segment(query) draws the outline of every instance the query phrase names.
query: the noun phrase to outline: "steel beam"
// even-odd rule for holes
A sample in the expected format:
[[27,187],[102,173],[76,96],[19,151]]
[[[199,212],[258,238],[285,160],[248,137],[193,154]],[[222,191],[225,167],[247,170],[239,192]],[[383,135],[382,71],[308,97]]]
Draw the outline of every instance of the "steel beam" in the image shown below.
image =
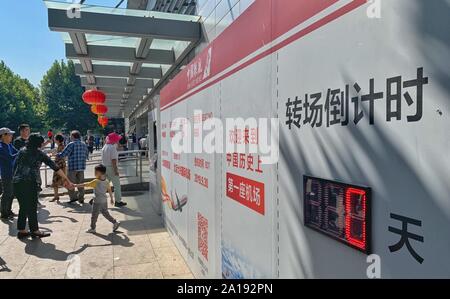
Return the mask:
[[68,18],[66,10],[49,8],[48,11],[49,26],[52,31],[65,32],[81,32],[91,34],[138,37],[187,41],[197,42],[201,36],[201,24],[198,22],[151,17],[111,14],[90,12],[81,10],[81,18]]
[[126,66],[104,65],[93,65],[92,72],[85,72],[81,64],[75,64],[75,70],[76,74],[82,76],[91,75],[103,77],[108,77],[127,78],[132,75],[139,79],[144,79],[148,78],[155,79],[162,79],[162,72],[161,68],[142,67],[139,74],[130,74],[130,67]]
[[[128,85],[127,80],[126,78],[114,78],[96,77],[95,81],[95,85],[98,87],[131,87],[134,89],[146,89],[153,88],[153,84],[154,85],[152,80],[140,79],[136,79],[133,85]],[[89,81],[88,77],[81,77],[81,84],[87,86],[87,85],[91,85],[94,83],[89,82]]]
[[[87,89],[93,89],[96,87],[102,91],[106,93],[123,94],[135,92],[139,92],[143,95],[148,92],[149,88],[150,90],[152,88],[145,87],[124,86],[106,86],[96,85],[82,84],[86,82],[81,82],[81,86],[82,85]],[[127,88],[128,91],[125,90],[125,87]]]
[[65,47],[66,57],[70,59],[85,59],[109,61],[120,62],[128,62],[132,63],[137,62],[155,64],[163,64],[172,65],[175,61],[175,53],[171,50],[165,50],[153,49],[149,50],[149,55],[145,58],[136,58],[135,53],[135,49],[131,48],[121,47],[95,46],[88,46],[88,55],[81,55],[76,52],[76,50],[72,44],[66,44]]

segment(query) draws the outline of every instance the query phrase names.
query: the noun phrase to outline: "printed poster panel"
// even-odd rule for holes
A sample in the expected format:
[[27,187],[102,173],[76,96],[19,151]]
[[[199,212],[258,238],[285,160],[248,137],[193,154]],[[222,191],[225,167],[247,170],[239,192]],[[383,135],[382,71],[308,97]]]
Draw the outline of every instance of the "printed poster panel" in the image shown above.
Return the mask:
[[197,277],[216,278],[216,261],[218,253],[218,248],[215,243],[221,234],[216,234],[216,226],[219,219],[216,215],[216,209],[219,205],[219,200],[217,200],[215,195],[217,183],[216,178],[216,159],[217,155],[204,146],[204,143],[208,142],[208,135],[215,132],[212,130],[207,130],[207,124],[214,118],[218,118],[218,87],[211,87],[193,96],[187,101],[188,115],[191,124],[192,140],[191,138],[192,153],[188,154],[189,163],[189,167],[191,171],[191,178],[189,182],[189,206],[190,216],[188,220],[189,240],[189,245],[192,255],[190,258],[190,264]]
[[171,194],[173,194],[172,183],[172,173],[173,165],[172,161],[171,136],[171,123],[172,119],[170,110],[165,110],[161,112],[161,134],[160,138],[161,142],[161,186],[161,192],[162,206],[164,213],[165,219],[169,232],[173,234],[174,233],[171,220],[168,217],[170,211],[173,207]]
[[244,150],[227,151],[222,157],[223,170],[222,175],[222,241],[221,245],[222,257],[222,277],[227,279],[248,278],[270,278],[275,276],[275,215],[277,199],[275,193],[276,183],[275,174],[276,164],[262,165],[263,154],[260,150],[250,151],[250,144],[258,148],[263,142],[267,144],[270,137],[264,129],[264,125],[270,126],[270,119],[274,117],[272,106],[272,57],[269,56],[221,82],[221,108],[223,121],[240,119],[247,123],[239,126],[226,128],[225,137],[229,143],[235,146],[244,145]]
[[[188,237],[188,221],[190,212],[188,208],[189,200],[189,194],[188,189],[189,181],[192,175],[188,166],[188,154],[175,152],[171,144],[177,143],[173,141],[177,133],[182,133],[186,125],[186,102],[174,106],[170,110],[170,117],[168,135],[169,133],[169,139],[162,150],[170,153],[171,168],[170,175],[170,185],[168,185],[166,197],[163,195],[163,201],[165,202],[166,222],[170,230],[175,235],[174,239],[182,255],[187,259],[189,254]],[[163,172],[163,178],[165,179],[166,169]],[[182,141],[180,141],[179,145],[182,145]],[[162,115],[166,115],[165,111]],[[163,164],[163,169],[165,168]]]

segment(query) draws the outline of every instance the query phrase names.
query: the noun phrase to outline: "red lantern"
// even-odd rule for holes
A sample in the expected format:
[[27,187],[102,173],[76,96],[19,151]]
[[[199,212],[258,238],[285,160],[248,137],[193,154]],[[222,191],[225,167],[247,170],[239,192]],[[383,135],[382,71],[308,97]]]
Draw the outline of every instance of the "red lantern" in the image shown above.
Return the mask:
[[98,121],[100,125],[104,128],[108,125],[108,121],[109,121],[108,117],[102,116],[101,115],[98,117]]
[[108,107],[104,105],[92,105],[91,108],[92,113],[99,115],[102,115],[107,113],[108,111]]
[[102,91],[96,90],[89,90],[85,92],[84,93],[82,97],[84,102],[91,105],[95,105],[104,104],[106,100],[106,96],[105,95]]

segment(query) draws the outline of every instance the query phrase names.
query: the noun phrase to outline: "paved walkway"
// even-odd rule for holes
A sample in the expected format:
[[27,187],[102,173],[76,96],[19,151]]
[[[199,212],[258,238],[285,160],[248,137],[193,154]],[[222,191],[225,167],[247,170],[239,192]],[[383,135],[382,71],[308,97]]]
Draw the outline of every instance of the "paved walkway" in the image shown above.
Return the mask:
[[[53,236],[39,240],[30,239],[21,241],[16,238],[16,221],[8,223],[0,223],[0,278],[144,278],[193,278],[192,274],[162,224],[162,220],[153,209],[149,201],[148,193],[141,192],[132,196],[125,196],[123,200],[129,203],[125,209],[111,209],[111,214],[123,223],[118,233],[111,233],[112,229],[111,224],[100,215],[96,235],[84,233],[89,228],[90,216],[90,204],[72,205],[66,204],[67,197],[63,197],[60,204],[42,201],[47,206],[39,211],[39,218],[42,230],[51,232]],[[15,200],[14,211],[19,211]]]

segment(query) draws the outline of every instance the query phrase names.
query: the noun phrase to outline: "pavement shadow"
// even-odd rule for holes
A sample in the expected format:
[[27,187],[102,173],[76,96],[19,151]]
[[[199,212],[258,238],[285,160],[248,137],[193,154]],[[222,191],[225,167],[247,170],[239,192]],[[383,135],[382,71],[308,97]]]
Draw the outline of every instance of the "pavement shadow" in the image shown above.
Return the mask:
[[0,272],[10,272],[13,270],[9,269],[9,267],[7,265],[6,261],[2,258],[0,256]]
[[67,261],[69,256],[75,254],[79,254],[88,248],[89,246],[86,244],[82,246],[78,249],[74,251],[68,252],[61,250],[57,249],[55,245],[50,243],[45,243],[39,239],[36,240],[24,239],[20,241],[25,242],[25,253],[36,257],[42,259],[48,259],[58,261]]
[[109,235],[105,235],[98,233],[94,233],[93,235],[102,239],[111,243],[108,244],[96,245],[84,244],[88,247],[100,247],[111,246],[116,245],[124,247],[131,247],[135,245],[130,239],[127,235],[123,234],[119,231],[116,231],[118,232],[107,234]]
[[16,236],[17,232],[17,220],[15,217],[14,219],[8,220],[6,220],[2,219],[1,222],[6,225],[8,226],[8,235],[11,236]]
[[59,215],[55,216],[50,216],[50,212],[48,210],[44,209],[40,209],[38,215],[38,219],[40,224],[48,224],[57,223],[61,223],[64,221],[61,219],[65,219],[68,220],[73,223],[77,223],[79,221],[74,218],[67,216],[63,216]]
[[[43,225],[55,223],[61,223],[64,221],[62,220],[52,220],[55,219],[65,219],[71,221],[72,223],[76,223],[79,221],[71,217],[65,216],[49,216],[50,214],[48,210],[40,209],[38,215],[38,221],[40,228],[41,231],[50,233],[54,231],[50,229],[42,226]],[[15,219],[7,220],[0,221],[8,226],[8,235],[11,237],[16,237],[18,231],[17,228],[17,218],[13,218]],[[27,228],[28,226],[28,221],[27,223]]]
[[143,213],[129,208],[127,207],[121,207],[119,208],[112,208],[111,210],[121,213],[128,216],[137,217],[142,217],[143,215]]
[[91,205],[90,205],[87,203],[82,204],[76,203],[74,203],[64,202],[59,204],[65,208],[70,209],[68,212],[68,213],[77,214],[90,214],[92,210]]
[[142,219],[129,219],[131,220],[127,220],[121,221],[121,226],[129,232],[131,233],[143,231],[153,231],[161,229],[164,229],[164,225],[162,221],[154,222],[156,221],[146,221]]

